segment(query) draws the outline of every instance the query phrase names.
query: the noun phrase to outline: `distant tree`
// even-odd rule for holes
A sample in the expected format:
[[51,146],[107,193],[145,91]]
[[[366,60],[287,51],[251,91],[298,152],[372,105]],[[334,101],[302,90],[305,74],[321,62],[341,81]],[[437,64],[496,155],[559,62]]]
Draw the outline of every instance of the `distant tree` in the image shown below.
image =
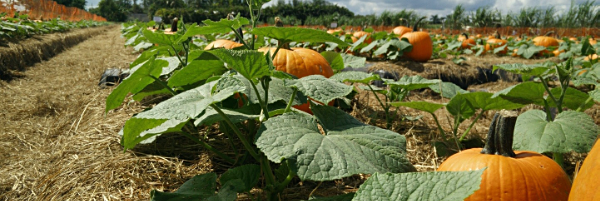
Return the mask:
[[440,19],[439,15],[435,14],[437,15],[431,15],[430,20],[432,24],[441,24],[442,20]]
[[127,18],[127,10],[124,9],[120,7],[119,6],[114,0],[101,0],[98,5],[94,12],[99,15],[105,18],[109,21],[122,22],[126,20]]

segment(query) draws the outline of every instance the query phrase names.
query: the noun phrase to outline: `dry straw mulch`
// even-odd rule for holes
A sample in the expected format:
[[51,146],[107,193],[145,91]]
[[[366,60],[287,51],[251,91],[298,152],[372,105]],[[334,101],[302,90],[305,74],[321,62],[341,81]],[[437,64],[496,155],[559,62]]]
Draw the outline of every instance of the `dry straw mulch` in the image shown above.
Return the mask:
[[137,55],[130,49],[123,46],[125,39],[120,37],[120,26],[112,26],[93,37],[57,55],[49,60],[36,64],[21,74],[20,78],[8,82],[0,81],[0,143],[0,200],[147,200],[151,189],[175,189],[193,175],[211,171],[208,155],[198,155],[194,161],[185,161],[174,158],[158,156],[146,156],[123,150],[119,143],[120,139],[117,133],[127,119],[141,108],[134,104],[104,114],[105,101],[112,88],[100,89],[97,85],[103,71],[108,68],[127,68]]

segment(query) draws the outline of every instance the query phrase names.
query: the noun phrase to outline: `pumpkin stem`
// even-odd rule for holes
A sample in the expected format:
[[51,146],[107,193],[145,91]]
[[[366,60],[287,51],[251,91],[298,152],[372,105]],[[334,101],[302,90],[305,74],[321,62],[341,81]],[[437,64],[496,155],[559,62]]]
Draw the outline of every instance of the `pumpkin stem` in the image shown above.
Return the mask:
[[[283,27],[284,25],[282,21],[279,17],[275,17],[275,26],[278,27]],[[288,49],[290,49],[289,43],[284,43],[281,48]],[[277,41],[280,43],[283,41]]]
[[178,19],[179,18],[175,17],[172,22],[171,29],[172,32],[177,32],[177,29]]
[[422,17],[418,20],[417,21],[414,25],[413,30],[415,32],[419,30],[417,29],[419,24],[422,20],[426,18],[427,17]]
[[462,32],[464,33],[461,33],[461,35],[465,36],[465,40],[468,39],[469,39],[469,37],[467,33],[466,32]]
[[514,129],[516,122],[517,116],[516,112],[506,110],[502,110],[494,115],[487,137],[487,141],[484,147],[480,153],[485,154],[500,155],[510,157],[515,157],[516,155],[512,149]]
[[555,33],[555,32],[551,30],[552,31],[548,31],[545,35],[545,36],[549,36]]

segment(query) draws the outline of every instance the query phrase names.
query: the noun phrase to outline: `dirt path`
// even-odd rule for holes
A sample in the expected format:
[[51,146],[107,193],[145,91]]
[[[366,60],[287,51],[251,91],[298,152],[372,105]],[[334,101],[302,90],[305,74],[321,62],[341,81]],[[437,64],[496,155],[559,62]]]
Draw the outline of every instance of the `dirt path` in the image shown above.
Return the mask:
[[[125,39],[120,37],[120,26],[114,26],[109,29],[57,55],[51,59],[37,64],[23,73],[23,77],[0,85],[0,200],[147,200],[151,189],[171,189],[171,185],[178,186],[192,174],[197,174],[199,170],[207,170],[195,165],[181,167],[181,161],[157,156],[140,157],[131,152],[123,153],[117,133],[127,119],[140,109],[135,105],[119,109],[104,115],[105,100],[111,89],[101,89],[97,86],[99,78],[106,68],[126,68],[136,57],[131,48],[124,48]],[[164,169],[170,169],[172,174],[163,175]],[[196,171],[180,171],[182,168],[198,169]]]

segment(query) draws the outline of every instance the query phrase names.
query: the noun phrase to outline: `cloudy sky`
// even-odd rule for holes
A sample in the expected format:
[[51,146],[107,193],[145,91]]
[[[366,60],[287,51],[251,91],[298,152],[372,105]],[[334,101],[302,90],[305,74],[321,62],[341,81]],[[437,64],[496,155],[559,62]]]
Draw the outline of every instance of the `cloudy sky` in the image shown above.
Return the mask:
[[[463,5],[467,11],[471,11],[481,7],[488,6],[493,9],[498,9],[504,14],[508,13],[509,11],[516,12],[525,7],[532,7],[545,8],[549,6],[553,6],[560,12],[568,9],[571,3],[571,0],[326,0],[338,5],[346,7],[356,14],[364,15],[371,14],[379,14],[385,10],[392,11],[400,11],[404,9],[413,10],[422,15],[430,16],[436,14],[443,16],[450,14],[455,6],[459,4]],[[87,7],[95,7],[100,0],[87,0]],[[264,6],[268,6],[278,1],[277,0],[273,0]],[[587,1],[585,0],[575,0],[577,4]]]

